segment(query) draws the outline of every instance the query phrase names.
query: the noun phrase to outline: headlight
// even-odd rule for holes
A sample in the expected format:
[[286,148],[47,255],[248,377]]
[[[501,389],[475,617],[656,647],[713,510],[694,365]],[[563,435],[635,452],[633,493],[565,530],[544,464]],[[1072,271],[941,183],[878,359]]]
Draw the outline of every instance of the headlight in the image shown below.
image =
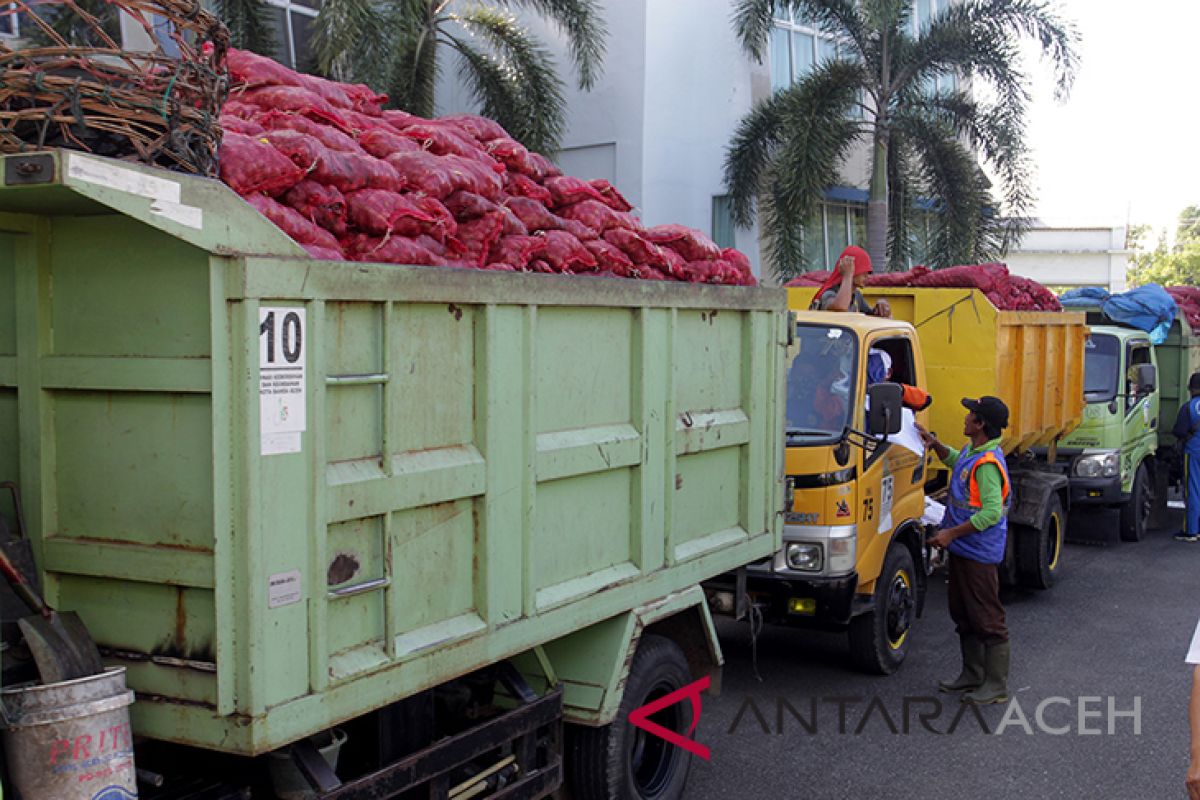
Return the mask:
[[795,570],[816,572],[821,570],[823,563],[823,552],[820,544],[809,544],[793,543],[786,546],[786,560],[788,567]]
[[1083,456],[1076,461],[1074,468],[1075,474],[1080,477],[1089,478],[1114,477],[1120,474],[1120,457],[1118,452],[1105,453]]

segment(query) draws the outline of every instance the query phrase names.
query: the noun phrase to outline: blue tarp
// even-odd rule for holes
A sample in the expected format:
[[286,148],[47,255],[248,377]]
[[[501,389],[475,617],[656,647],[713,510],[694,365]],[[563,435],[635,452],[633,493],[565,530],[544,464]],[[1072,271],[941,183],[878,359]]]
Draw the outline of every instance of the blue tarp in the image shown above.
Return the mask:
[[1149,284],[1117,295],[1111,295],[1100,287],[1087,287],[1068,291],[1059,298],[1063,306],[1068,309],[1099,308],[1106,317],[1117,323],[1149,332],[1153,343],[1160,344],[1165,340],[1170,327],[1179,311],[1174,300],[1159,284]]

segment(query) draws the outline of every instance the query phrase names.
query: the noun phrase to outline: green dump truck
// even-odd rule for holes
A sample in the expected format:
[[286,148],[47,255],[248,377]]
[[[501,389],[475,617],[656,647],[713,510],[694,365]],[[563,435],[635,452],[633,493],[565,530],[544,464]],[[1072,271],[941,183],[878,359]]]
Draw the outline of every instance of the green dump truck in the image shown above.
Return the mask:
[[[783,357],[787,333],[784,291],[316,261],[220,183],[69,151],[4,157],[0,190],[0,478],[20,481],[30,539],[50,603],[81,614],[109,664],[127,669],[138,764],[173,786],[200,786],[192,796],[273,796],[263,763],[286,752],[321,798],[384,798],[418,786],[435,797],[542,797],[567,780],[577,798],[680,797],[690,757],[684,749],[627,721],[631,710],[719,673],[721,654],[699,581],[775,553],[781,534]],[[347,736],[336,774],[313,759],[312,737],[336,727]],[[686,700],[649,717],[662,730],[687,738],[694,711]]]

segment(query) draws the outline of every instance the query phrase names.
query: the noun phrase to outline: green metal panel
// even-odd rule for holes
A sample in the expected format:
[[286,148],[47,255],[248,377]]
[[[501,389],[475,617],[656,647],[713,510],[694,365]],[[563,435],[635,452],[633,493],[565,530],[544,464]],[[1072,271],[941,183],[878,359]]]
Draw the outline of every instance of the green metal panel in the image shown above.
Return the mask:
[[[132,718],[140,735],[244,754],[259,754],[443,681],[676,596],[701,580],[771,553],[779,544],[782,461],[779,409],[784,297],[780,291],[312,261],[220,184],[145,168],[59,155],[54,183],[0,189],[0,281],[11,285],[11,325],[0,320],[0,441],[20,453],[1,465],[20,474],[51,597],[81,614],[140,696]],[[262,314],[274,321],[302,313],[304,383],[288,406],[261,411]],[[301,411],[304,431],[263,439]],[[605,708],[616,701],[606,678]]]
[[1200,335],[1193,332],[1181,314],[1172,325],[1165,342],[1155,348],[1159,370],[1160,420],[1158,428],[1160,442],[1167,446],[1175,441],[1171,433],[1181,404],[1188,398],[1187,384],[1191,374],[1200,371]]

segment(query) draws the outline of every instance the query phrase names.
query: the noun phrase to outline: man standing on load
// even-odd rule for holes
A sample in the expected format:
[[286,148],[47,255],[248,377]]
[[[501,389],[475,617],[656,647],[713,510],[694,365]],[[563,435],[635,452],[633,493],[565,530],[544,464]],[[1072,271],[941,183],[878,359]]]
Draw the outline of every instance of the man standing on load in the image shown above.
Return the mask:
[[882,317],[891,317],[890,305],[885,301],[881,300],[873,307],[868,304],[861,291],[872,271],[870,256],[862,248],[852,245],[845,248],[840,256],[832,273],[818,289],[809,310],[844,311],[852,311]]
[[960,639],[963,666],[958,678],[938,683],[943,692],[963,692],[963,702],[981,705],[1007,701],[1010,645],[1004,610],[999,597],[999,565],[1004,559],[1007,531],[1007,513],[1011,489],[1005,458],[1000,445],[1001,431],[1008,425],[1009,409],[996,397],[961,400],[967,411],[963,431],[970,441],[960,452],[946,446],[926,430],[918,427],[924,441],[952,471],[945,511],[938,533],[928,540],[929,544],[949,550],[948,606]]
[[1183,449],[1182,455],[1184,466],[1184,493],[1186,510],[1184,528],[1174,538],[1181,541],[1193,542],[1200,541],[1200,372],[1191,375],[1188,382],[1190,398],[1186,403],[1181,404],[1172,433],[1181,444]]

